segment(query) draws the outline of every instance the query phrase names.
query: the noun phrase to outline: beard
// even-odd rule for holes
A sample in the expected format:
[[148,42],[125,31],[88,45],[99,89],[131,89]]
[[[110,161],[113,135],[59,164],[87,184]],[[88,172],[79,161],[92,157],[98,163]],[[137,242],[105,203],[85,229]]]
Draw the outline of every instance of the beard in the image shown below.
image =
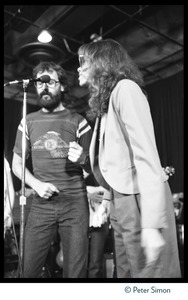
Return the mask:
[[60,92],[55,95],[54,95],[47,90],[45,90],[38,94],[38,102],[39,106],[46,109],[51,112],[52,111],[59,106],[59,105],[61,101],[61,92]]

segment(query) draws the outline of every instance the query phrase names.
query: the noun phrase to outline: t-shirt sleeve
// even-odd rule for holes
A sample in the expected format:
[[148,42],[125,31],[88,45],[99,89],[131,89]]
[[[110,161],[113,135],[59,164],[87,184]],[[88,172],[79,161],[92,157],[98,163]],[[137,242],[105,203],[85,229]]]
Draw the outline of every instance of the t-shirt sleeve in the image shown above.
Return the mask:
[[[23,119],[22,119],[18,127],[16,135],[15,142],[13,150],[14,154],[15,153],[21,157],[22,157],[22,142],[23,126]],[[27,125],[26,126],[26,157],[27,159],[30,153],[30,143],[28,134]]]

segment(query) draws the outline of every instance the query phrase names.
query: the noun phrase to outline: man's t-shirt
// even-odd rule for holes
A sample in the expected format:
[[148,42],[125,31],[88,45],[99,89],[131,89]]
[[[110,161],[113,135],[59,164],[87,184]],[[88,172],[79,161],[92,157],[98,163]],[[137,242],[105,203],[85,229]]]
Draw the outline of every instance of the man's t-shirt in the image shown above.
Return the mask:
[[[52,183],[61,191],[70,190],[73,194],[73,191],[81,188],[85,188],[85,186],[82,167],[77,163],[71,162],[68,158],[68,150],[69,142],[75,141],[82,146],[85,153],[88,153],[92,134],[92,129],[84,117],[76,113],[73,113],[66,109],[62,111],[46,113],[41,110],[31,113],[26,116],[26,158],[31,154],[32,160],[33,173],[36,178],[43,182],[48,182]],[[22,157],[22,143],[23,119],[18,127],[15,144],[13,151]]]

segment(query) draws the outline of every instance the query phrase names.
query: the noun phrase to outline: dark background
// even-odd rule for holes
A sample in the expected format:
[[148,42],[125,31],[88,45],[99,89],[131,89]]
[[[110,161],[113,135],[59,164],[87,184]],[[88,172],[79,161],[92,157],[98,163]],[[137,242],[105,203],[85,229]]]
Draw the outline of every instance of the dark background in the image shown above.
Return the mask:
[[[183,68],[184,64],[183,58],[184,54],[184,5],[4,5],[4,82],[31,78],[33,66],[42,60],[54,60],[66,70],[70,87],[70,100],[67,104],[69,108],[84,115],[88,108],[87,101],[87,90],[78,85],[78,62],[77,51],[80,45],[91,41],[97,38],[113,38],[123,45],[129,54],[138,65],[143,74],[154,124],[157,145],[161,161],[162,167],[171,166],[175,167],[175,174],[168,179],[173,193],[181,193],[184,189],[184,137],[184,94],[183,90],[184,78]],[[12,153],[17,127],[22,117],[23,91],[22,83],[4,87],[4,153],[11,166],[12,162]],[[38,110],[34,87],[30,85],[28,90],[27,105],[27,113]],[[54,39],[48,44],[39,43],[36,38],[42,29],[48,29]],[[20,190],[20,181],[13,175],[15,190]]]

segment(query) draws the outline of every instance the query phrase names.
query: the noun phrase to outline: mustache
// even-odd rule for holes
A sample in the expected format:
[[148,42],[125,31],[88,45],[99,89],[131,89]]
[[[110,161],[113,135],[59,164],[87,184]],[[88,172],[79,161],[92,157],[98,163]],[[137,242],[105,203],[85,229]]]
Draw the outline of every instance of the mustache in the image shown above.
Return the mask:
[[40,93],[40,97],[41,99],[43,95],[47,95],[51,96],[51,94],[47,89],[43,91]]

